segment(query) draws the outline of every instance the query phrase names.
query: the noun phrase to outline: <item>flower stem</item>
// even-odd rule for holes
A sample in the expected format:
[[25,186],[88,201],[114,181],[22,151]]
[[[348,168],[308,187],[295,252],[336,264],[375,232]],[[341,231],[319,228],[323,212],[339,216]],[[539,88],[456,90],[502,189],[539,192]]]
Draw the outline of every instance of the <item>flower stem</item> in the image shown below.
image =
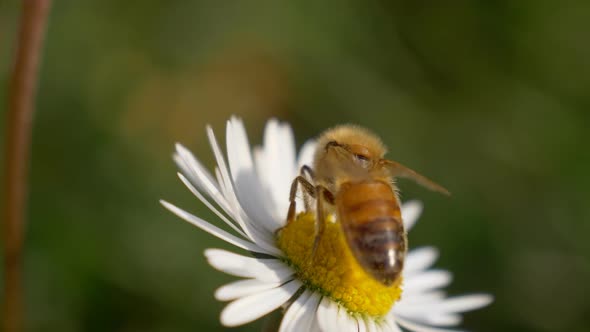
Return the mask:
[[4,260],[4,296],[2,310],[3,330],[18,332],[24,329],[22,270],[24,230],[24,221],[25,217],[32,122],[34,110],[34,102],[40,56],[47,18],[51,0],[23,0],[19,35],[17,39],[16,58],[10,79],[8,95],[8,109],[6,123],[5,174],[3,230]]

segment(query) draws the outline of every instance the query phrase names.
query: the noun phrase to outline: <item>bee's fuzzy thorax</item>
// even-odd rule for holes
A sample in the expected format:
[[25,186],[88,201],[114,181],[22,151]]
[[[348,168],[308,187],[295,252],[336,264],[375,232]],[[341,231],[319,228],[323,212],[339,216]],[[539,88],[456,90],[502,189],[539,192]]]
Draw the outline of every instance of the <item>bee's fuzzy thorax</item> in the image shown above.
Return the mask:
[[341,146],[362,146],[366,153],[368,158],[374,161],[382,158],[386,151],[386,148],[379,137],[370,131],[362,127],[355,125],[340,125],[324,131],[318,138],[316,151],[314,157],[313,168],[316,174],[316,181],[325,186],[332,191],[336,192],[340,182],[353,182],[365,180],[370,177],[367,169],[364,169],[350,159],[344,159],[333,152],[328,151],[327,147],[332,141]]
[[379,137],[369,130],[363,127],[356,125],[347,124],[334,127],[323,132],[318,139],[318,147],[322,147],[332,140],[342,144],[358,144],[367,147],[375,158],[382,158],[387,151],[387,149]]

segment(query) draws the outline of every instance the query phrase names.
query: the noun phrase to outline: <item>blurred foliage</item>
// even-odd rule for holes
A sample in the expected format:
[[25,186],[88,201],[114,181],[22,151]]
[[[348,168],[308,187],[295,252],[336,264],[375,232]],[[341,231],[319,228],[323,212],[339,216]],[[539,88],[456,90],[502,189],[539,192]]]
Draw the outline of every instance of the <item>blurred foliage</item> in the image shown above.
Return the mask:
[[[54,1],[43,62],[35,123],[26,260],[27,323],[30,331],[224,331],[217,319],[223,304],[213,299],[213,289],[233,279],[208,267],[201,252],[208,247],[229,247],[163,211],[157,200],[163,197],[210,220],[216,220],[177,180],[170,156],[175,140],[188,144],[209,166],[213,165],[203,127],[209,122],[223,138],[224,122],[232,113],[244,117],[252,142],[260,142],[264,121],[271,115],[292,123],[299,143],[328,127],[341,122],[359,123],[375,130],[391,148],[390,156],[439,181],[454,193],[450,199],[426,191],[409,182],[402,182],[403,197],[424,200],[426,211],[410,237],[411,246],[434,245],[442,249],[438,267],[451,269],[455,277],[450,294],[483,291],[494,293],[497,301],[489,308],[466,315],[465,328],[478,331],[587,331],[590,326],[590,242],[586,239],[590,231],[590,149],[590,91],[590,2],[580,0],[554,1],[351,1],[160,1],[129,2],[109,1]],[[0,86],[4,100],[20,6],[15,0],[0,3]],[[231,331],[259,331],[263,322],[257,322]]]

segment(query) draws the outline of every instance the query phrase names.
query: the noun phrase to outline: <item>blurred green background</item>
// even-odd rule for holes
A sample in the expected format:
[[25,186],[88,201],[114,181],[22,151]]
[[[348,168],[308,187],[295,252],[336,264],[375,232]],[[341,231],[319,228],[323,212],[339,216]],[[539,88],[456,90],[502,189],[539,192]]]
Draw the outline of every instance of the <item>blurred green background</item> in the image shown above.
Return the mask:
[[[437,267],[453,270],[455,278],[449,293],[490,292],[497,298],[491,307],[465,315],[465,328],[477,331],[588,331],[590,327],[590,174],[590,39],[590,2],[586,1],[439,1],[157,1],[108,1],[54,1],[48,29],[35,118],[26,258],[26,312],[29,331],[223,331],[217,319],[224,304],[213,299],[214,288],[235,279],[209,268],[202,254],[205,247],[230,247],[173,216],[157,203],[162,197],[210,220],[216,220],[177,180],[171,154],[176,140],[190,147],[208,166],[214,166],[203,128],[209,122],[223,139],[225,122],[232,113],[244,118],[252,143],[260,143],[265,119],[273,116],[293,124],[298,144],[334,124],[346,122],[362,124],[379,133],[390,148],[390,156],[439,181],[454,193],[450,199],[427,191],[410,182],[402,181],[403,198],[423,200],[425,212],[410,236],[411,246],[435,245],[442,251]],[[20,6],[16,0],[4,0],[0,5],[0,70],[3,116],[6,111],[5,94]],[[257,322],[231,331],[259,331],[263,322]]]

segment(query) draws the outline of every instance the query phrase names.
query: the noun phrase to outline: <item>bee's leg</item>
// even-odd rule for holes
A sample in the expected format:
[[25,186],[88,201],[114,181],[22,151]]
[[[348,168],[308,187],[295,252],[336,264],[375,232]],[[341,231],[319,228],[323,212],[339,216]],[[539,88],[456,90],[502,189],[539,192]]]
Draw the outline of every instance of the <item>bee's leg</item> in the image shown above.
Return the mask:
[[334,195],[328,190],[322,186],[316,186],[316,211],[315,232],[315,236],[311,254],[312,259],[315,254],[321,238],[325,230],[327,220],[326,219],[326,215],[324,209],[324,203],[334,204]]
[[[306,178],[306,179],[310,179],[312,183],[315,182],[315,178],[313,170],[307,165],[303,165],[300,170],[300,176],[302,176]],[[315,192],[315,190],[311,191],[304,192],[308,194],[303,194],[303,199],[304,203],[305,211],[311,211],[311,203],[310,198],[316,197],[313,195]]]
[[312,180],[315,179],[314,173],[310,166],[306,165],[303,165],[300,170],[300,175],[303,175],[307,174]]
[[300,175],[295,178],[291,185],[290,193],[289,197],[290,203],[287,218],[288,223],[294,220],[296,211],[296,197],[298,186],[300,183],[303,190],[304,196],[304,200],[308,200],[308,195],[315,199],[315,189],[312,183],[311,183],[304,177]]

